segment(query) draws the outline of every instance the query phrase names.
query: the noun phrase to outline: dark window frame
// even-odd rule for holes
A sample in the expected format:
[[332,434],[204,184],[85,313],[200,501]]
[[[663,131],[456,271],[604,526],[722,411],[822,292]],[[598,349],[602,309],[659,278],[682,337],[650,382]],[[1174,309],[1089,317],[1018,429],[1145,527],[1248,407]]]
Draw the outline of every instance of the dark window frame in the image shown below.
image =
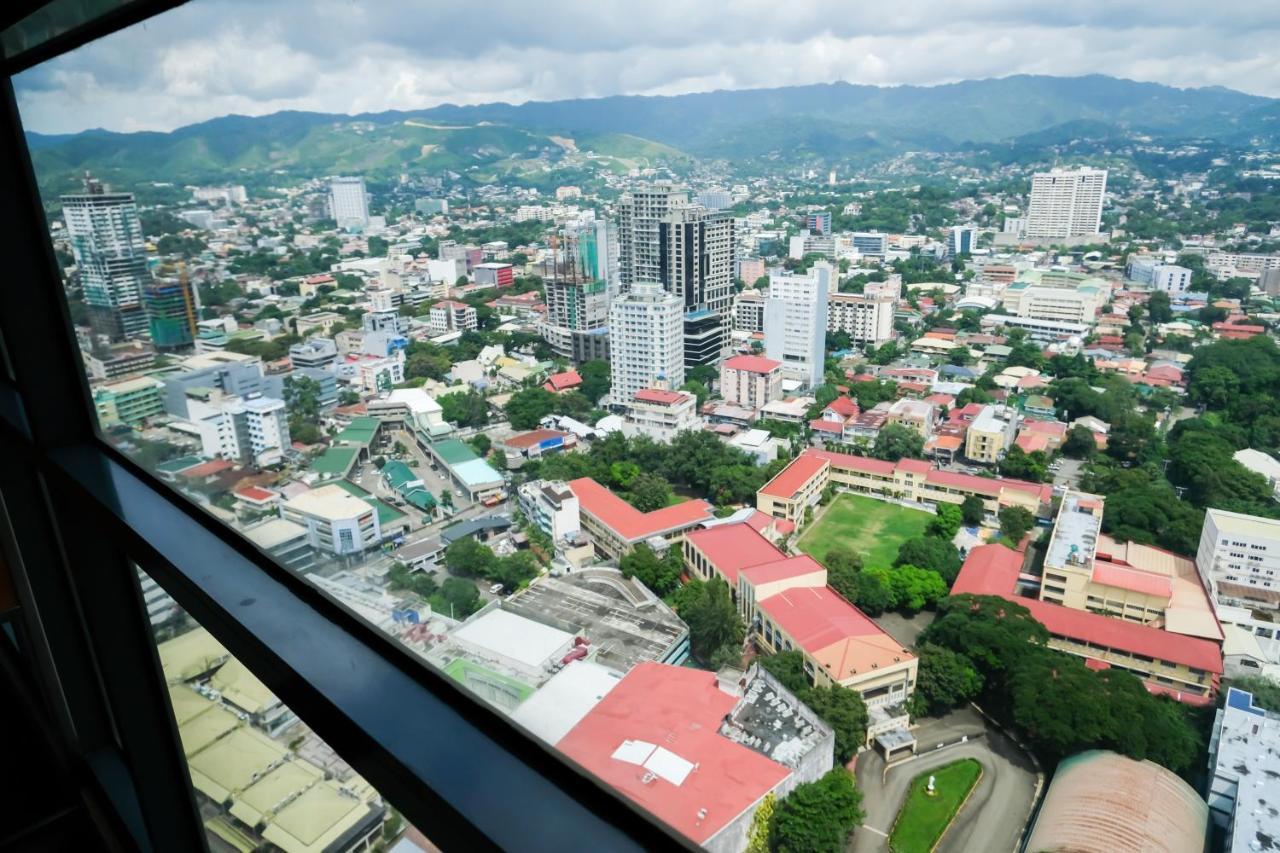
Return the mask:
[[13,568],[23,606],[16,630],[23,653],[36,672],[53,725],[87,762],[139,849],[206,849],[206,843],[135,573],[138,564],[411,821],[444,848],[584,849],[693,848],[685,839],[420,661],[411,652],[290,572],[144,470],[97,435],[94,413],[14,96],[12,74],[179,4],[173,0],[136,0],[4,61],[0,110],[0,215],[8,225],[0,234],[8,274],[0,298],[0,450],[10,462],[0,468],[0,542]]

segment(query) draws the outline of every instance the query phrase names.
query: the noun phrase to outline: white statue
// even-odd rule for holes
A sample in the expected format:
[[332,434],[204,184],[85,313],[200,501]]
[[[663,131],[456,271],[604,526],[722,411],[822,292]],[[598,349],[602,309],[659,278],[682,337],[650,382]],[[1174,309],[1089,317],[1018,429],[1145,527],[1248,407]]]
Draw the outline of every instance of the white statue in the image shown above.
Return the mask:
[[935,788],[935,775],[930,775],[927,785],[927,794],[931,796],[936,793]]

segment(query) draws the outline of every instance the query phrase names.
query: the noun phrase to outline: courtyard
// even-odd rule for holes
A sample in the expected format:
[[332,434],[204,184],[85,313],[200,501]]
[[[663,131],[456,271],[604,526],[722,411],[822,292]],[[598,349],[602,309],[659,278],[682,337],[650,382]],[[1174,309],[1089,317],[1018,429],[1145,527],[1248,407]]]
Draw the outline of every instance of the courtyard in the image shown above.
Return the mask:
[[821,562],[829,550],[837,546],[848,547],[861,556],[865,567],[891,567],[902,542],[922,535],[933,515],[929,512],[850,493],[842,493],[828,506],[800,537],[798,544],[799,549]]

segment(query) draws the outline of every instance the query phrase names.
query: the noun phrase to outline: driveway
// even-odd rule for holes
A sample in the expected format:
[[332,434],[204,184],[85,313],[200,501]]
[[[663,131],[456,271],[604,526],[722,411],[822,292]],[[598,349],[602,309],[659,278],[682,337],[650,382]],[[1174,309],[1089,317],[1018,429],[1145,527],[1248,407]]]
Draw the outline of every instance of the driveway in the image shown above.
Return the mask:
[[1084,466],[1084,461],[1058,456],[1061,466],[1054,476],[1054,485],[1060,485],[1072,490],[1078,489]]
[[880,853],[887,850],[887,837],[912,780],[920,774],[965,757],[980,761],[984,775],[937,848],[940,853],[994,853],[1014,850],[1036,797],[1037,769],[1030,757],[971,708],[963,708],[941,718],[924,720],[914,732],[920,745],[917,757],[897,764],[884,775],[884,761],[873,751],[858,755],[856,774],[866,816],[863,826],[855,832],[848,849],[854,853]]
[[911,616],[907,616],[897,612],[889,611],[874,619],[878,626],[886,632],[895,640],[910,649],[914,649],[918,637],[932,622],[937,614],[931,611],[921,611]]

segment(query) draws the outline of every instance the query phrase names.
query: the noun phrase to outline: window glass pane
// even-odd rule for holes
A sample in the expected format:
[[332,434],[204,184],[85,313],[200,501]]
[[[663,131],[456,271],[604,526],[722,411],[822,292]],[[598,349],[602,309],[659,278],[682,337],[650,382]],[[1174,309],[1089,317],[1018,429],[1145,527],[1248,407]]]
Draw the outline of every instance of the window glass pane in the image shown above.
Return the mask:
[[139,569],[140,580],[177,729],[211,851],[272,849],[298,853],[371,850],[405,836],[405,851],[434,849],[353,769],[150,578]]

